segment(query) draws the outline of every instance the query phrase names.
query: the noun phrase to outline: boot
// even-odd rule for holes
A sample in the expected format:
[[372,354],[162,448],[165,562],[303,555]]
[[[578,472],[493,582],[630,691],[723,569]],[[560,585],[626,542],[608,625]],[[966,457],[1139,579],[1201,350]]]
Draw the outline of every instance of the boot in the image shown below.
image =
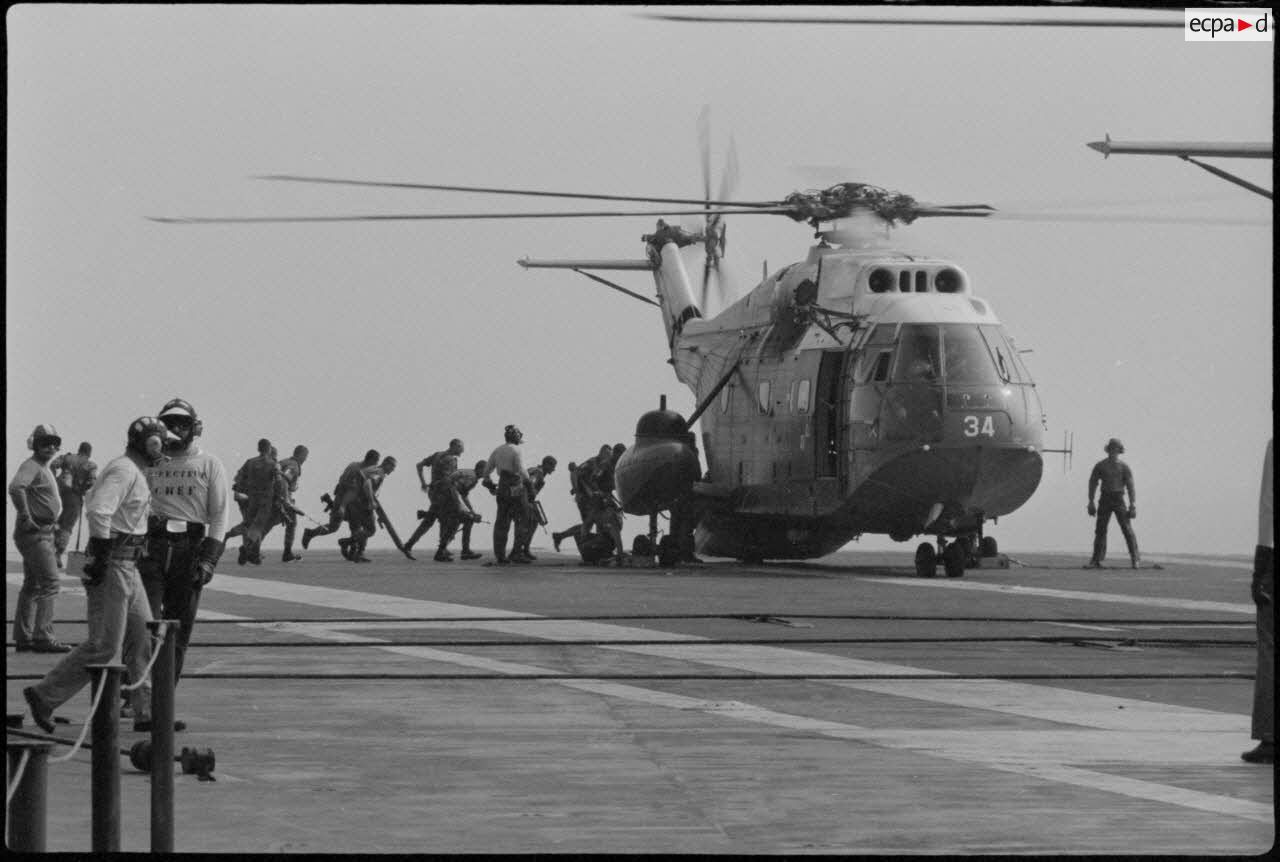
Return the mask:
[[301,544],[303,549],[307,549],[311,540],[315,534],[315,530],[312,528],[304,528],[302,540]]
[[351,560],[352,556],[351,552],[352,540],[349,538],[342,538],[338,540],[340,552],[345,559]]
[[438,562],[452,562],[454,559],[451,553],[446,549],[448,548],[441,547],[436,552],[433,559]]
[[474,560],[482,558],[483,555],[472,551],[468,548],[464,548],[461,552],[460,557],[464,560]]
[[282,562],[286,563],[288,562],[301,560],[303,556],[293,553],[291,549],[286,548],[282,556]]

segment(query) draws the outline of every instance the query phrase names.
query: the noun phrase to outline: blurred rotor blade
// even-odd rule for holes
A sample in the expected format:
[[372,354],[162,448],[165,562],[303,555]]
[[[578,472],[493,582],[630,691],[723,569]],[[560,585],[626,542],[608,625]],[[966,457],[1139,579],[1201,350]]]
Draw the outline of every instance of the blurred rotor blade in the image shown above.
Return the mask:
[[721,182],[718,194],[719,199],[724,200],[729,198],[736,190],[739,180],[739,166],[735,138],[731,135],[726,155],[725,167],[721,177]]
[[998,210],[984,215],[994,220],[1046,222],[1134,223],[1157,224],[1180,224],[1214,226],[1270,226],[1273,220],[1267,217],[1189,215],[1124,214],[1114,213],[1077,213]]
[[703,200],[709,203],[711,198],[710,132],[709,105],[704,105],[697,120],[698,138],[701,172],[704,193]]
[[[146,217],[152,221],[163,223],[190,224],[235,223],[284,223],[382,221],[471,220],[490,219],[612,217],[661,217],[685,215],[705,215],[705,210],[689,210],[685,211],[644,211],[628,212],[606,211],[530,212],[433,214],[390,214],[315,216],[190,217]],[[791,210],[784,208],[752,208],[740,210],[722,210],[716,211],[737,214],[787,214]]]
[[1046,17],[1018,18],[904,18],[868,17],[855,18],[814,15],[795,15],[766,17],[718,16],[689,13],[662,13],[646,12],[637,14],[651,19],[690,23],[822,24],[913,26],[1043,27],[1126,28],[1185,28],[1185,19],[1101,18],[1085,18],[1075,19]]
[[[482,194],[498,194],[616,201],[663,203],[698,205],[706,203],[706,199],[694,199],[579,193],[451,185],[346,179],[277,174],[255,176],[254,179],[320,184],[349,185],[354,186],[464,192]],[[709,201],[714,205],[745,206],[761,206],[769,204],[760,202]]]

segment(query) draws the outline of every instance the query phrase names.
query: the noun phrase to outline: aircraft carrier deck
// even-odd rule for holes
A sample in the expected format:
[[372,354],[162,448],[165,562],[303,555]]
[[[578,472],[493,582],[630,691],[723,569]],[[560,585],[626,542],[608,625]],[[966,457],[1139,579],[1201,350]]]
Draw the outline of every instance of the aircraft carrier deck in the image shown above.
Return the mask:
[[[371,564],[353,565],[320,541],[297,563],[236,566],[234,546],[208,589],[177,697],[177,715],[190,725],[174,744],[214,750],[216,782],[176,775],[175,846],[179,852],[250,853],[1259,854],[1275,840],[1274,769],[1240,761],[1248,747],[1255,640],[1248,558],[1151,557],[1162,568],[1082,570],[1083,555],[1017,553],[1010,568],[973,569],[961,580],[916,578],[909,553],[841,553],[814,563],[752,566],[723,561],[677,570],[594,568],[546,549],[531,567],[409,561],[393,550],[374,550]],[[48,850],[86,852],[91,848],[89,752],[49,766]],[[21,689],[52,665],[56,656],[12,652],[11,618],[22,566],[11,552],[7,561],[7,708],[25,713]],[[149,779],[122,764],[122,850],[149,849]],[[57,606],[57,637],[73,643],[84,635],[84,596],[77,577],[65,577]],[[62,707],[59,737],[75,739],[89,709],[87,693]],[[122,720],[121,747],[145,737]]]

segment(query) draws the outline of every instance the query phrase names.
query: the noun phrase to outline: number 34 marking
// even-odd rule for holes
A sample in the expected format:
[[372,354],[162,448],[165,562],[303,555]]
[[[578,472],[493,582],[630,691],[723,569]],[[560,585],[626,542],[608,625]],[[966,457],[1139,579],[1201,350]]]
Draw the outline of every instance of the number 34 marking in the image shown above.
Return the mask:
[[963,417],[963,423],[964,433],[966,437],[975,437],[979,436],[994,437],[995,431],[993,417],[989,415],[980,418],[974,415],[968,415]]

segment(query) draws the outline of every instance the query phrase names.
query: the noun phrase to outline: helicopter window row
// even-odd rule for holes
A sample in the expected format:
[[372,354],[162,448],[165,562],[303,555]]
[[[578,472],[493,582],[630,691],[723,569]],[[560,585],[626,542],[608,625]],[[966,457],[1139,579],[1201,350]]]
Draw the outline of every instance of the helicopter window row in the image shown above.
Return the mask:
[[868,277],[868,288],[874,293],[900,292],[905,293],[919,293],[928,292],[931,285],[934,291],[942,293],[954,293],[963,291],[963,277],[957,269],[947,268],[934,272],[926,270],[905,270],[896,271],[882,267],[872,270]]

